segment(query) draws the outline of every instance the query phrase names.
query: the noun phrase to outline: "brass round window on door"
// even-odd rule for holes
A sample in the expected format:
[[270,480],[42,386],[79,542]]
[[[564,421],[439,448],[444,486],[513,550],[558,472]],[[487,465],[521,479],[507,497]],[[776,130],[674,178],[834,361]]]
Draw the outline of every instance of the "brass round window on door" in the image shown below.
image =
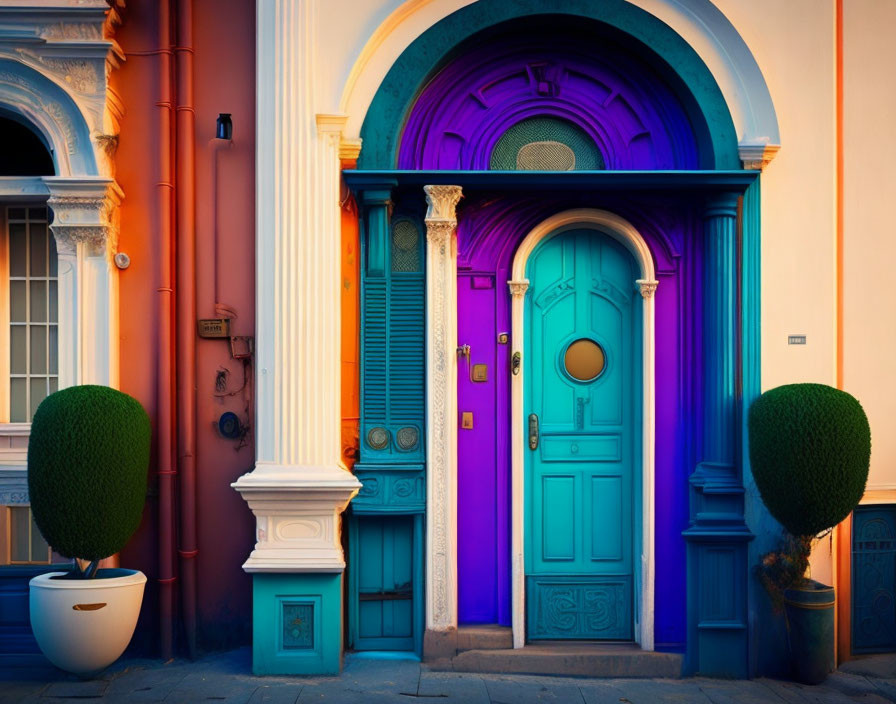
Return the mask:
[[564,367],[568,375],[578,381],[587,382],[595,379],[604,371],[606,360],[604,350],[597,342],[588,338],[581,338],[574,341],[568,346],[564,355]]

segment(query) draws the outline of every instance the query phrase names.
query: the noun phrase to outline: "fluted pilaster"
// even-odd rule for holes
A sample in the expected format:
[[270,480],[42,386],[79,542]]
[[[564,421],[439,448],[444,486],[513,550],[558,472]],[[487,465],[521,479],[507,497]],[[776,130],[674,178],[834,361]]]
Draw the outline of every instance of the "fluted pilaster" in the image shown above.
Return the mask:
[[256,356],[257,362],[256,467],[233,485],[248,501],[257,518],[257,545],[244,567],[248,571],[340,571],[344,566],[337,518],[361,484],[340,465],[340,321],[339,140],[345,117],[314,113],[316,3],[312,0],[266,0],[257,5],[257,81],[256,264]]
[[703,345],[704,383],[704,437],[703,458],[705,462],[733,465],[736,451],[735,436],[737,427],[736,408],[736,372],[738,329],[736,216],[738,194],[722,194],[709,202],[704,212],[704,328]]
[[685,669],[715,676],[745,676],[748,671],[747,654],[746,545],[753,537],[744,520],[744,492],[737,459],[737,433],[740,426],[738,411],[738,349],[740,342],[738,287],[737,193],[722,193],[708,201],[704,210],[703,287],[703,436],[702,459],[691,476],[691,525],[683,534],[688,543],[688,650]]

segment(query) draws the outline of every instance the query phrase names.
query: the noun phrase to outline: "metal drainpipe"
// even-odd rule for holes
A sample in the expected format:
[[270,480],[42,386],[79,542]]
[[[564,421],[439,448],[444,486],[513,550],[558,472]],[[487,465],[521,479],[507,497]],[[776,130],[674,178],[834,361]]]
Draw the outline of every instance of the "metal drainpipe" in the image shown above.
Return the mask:
[[177,349],[178,467],[180,478],[179,485],[181,596],[188,656],[195,659],[197,651],[197,577],[196,560],[198,553],[196,515],[196,407],[197,403],[196,372],[196,269],[195,265],[196,243],[195,118],[193,80],[193,0],[177,0],[175,60],[177,96],[176,115],[176,173],[177,271],[177,322],[178,340]]
[[156,390],[158,410],[158,424],[159,546],[159,589],[160,651],[164,661],[173,657],[175,556],[175,509],[174,426],[173,391],[175,384],[173,364],[173,347],[172,230],[172,206],[173,188],[171,168],[172,132],[172,97],[170,15],[170,0],[158,0],[159,20],[159,99],[156,104],[159,109],[159,180],[157,184],[159,228],[159,326],[157,344],[157,367]]

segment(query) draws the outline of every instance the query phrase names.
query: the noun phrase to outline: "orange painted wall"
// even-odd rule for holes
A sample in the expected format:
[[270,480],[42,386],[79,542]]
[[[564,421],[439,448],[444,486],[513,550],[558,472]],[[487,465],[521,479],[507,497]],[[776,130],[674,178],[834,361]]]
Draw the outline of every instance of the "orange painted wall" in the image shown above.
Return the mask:
[[[196,160],[197,316],[214,317],[214,216],[217,211],[223,301],[237,311],[231,334],[254,336],[255,317],[254,284],[255,3],[244,0],[194,0],[194,88]],[[120,275],[121,345],[121,388],[139,399],[156,422],[156,340],[158,313],[158,216],[155,207],[160,169],[159,141],[157,0],[128,0],[124,23],[115,36],[128,58],[110,79],[125,108],[117,156],[117,179],[125,194],[121,210],[120,250],[131,255],[132,265]],[[231,396],[216,396],[215,383],[219,370],[227,370],[227,392],[239,389],[243,381],[243,363],[231,359],[229,345],[223,339],[197,341],[197,427],[196,436],[198,551],[198,632],[200,649],[220,648],[248,642],[251,626],[251,579],[240,568],[253,546],[254,520],[245,503],[229,484],[253,467],[254,453],[252,438],[238,451],[236,442],[218,436],[212,425],[225,410],[253,422],[254,399],[241,392]],[[122,565],[140,568],[150,577],[135,646],[150,651],[157,647],[156,589],[153,580],[157,575],[157,499],[151,470],[150,495],[141,528],[122,555]],[[223,112],[231,113],[234,126],[233,146],[221,150],[218,158],[219,198],[213,201],[214,151],[210,141],[214,136],[216,116]]]
[[[358,210],[354,199],[343,183],[341,219],[342,249],[341,264],[342,286],[341,317],[341,404],[342,420],[341,433],[343,462],[351,470],[358,456],[359,444],[360,371],[360,301],[359,297],[360,273],[360,252]],[[356,160],[342,160],[342,169],[355,168]]]

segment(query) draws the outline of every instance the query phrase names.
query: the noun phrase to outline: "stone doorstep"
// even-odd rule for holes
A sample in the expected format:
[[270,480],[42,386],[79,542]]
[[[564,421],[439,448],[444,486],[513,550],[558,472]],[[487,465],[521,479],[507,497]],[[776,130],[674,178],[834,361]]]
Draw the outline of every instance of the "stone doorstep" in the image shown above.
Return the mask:
[[457,653],[472,650],[501,650],[512,649],[513,643],[512,628],[495,625],[478,625],[474,626],[460,626],[457,630]]
[[453,658],[429,663],[430,669],[450,669],[460,672],[570,676],[598,678],[680,678],[683,658],[680,654],[643,651],[632,644],[558,643],[552,644],[528,645],[520,649],[479,649],[460,652]]

